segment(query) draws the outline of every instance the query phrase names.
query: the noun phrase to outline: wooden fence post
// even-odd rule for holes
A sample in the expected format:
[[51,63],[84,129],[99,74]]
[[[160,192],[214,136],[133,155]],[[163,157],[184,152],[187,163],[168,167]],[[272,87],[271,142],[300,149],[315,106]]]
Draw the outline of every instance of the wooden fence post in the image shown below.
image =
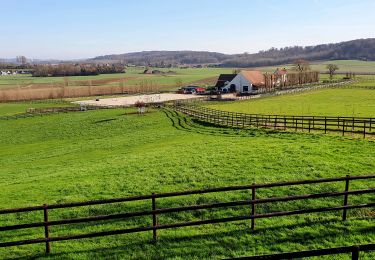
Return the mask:
[[[345,186],[345,192],[348,192],[349,190],[349,175],[346,175]],[[345,207],[343,210],[342,220],[345,221],[347,218],[347,210]],[[348,202],[348,194],[345,194],[344,197],[344,206],[347,206]]]
[[262,123],[262,128],[267,128],[267,117],[264,115],[262,115],[262,119],[263,125]]
[[364,119],[363,132],[363,138],[367,137],[366,136],[366,122]]
[[325,117],[325,135],[327,132],[327,117]]
[[[268,116],[268,127],[271,128],[271,115]],[[267,125],[267,124],[266,124]],[[267,127],[267,126],[266,126]]]
[[354,133],[355,129],[355,125],[354,116],[352,119],[352,135]]
[[156,197],[155,193],[152,193],[152,209],[153,225],[153,242],[156,243],[157,241],[157,216],[155,212],[156,210]]
[[315,127],[315,116],[312,117],[313,123],[313,131]]
[[278,128],[277,127],[277,114],[275,117],[274,125],[274,129]]
[[47,247],[45,248],[46,254],[49,254],[50,252],[50,242],[48,241],[49,237],[49,232],[48,215],[48,205],[46,204],[42,205],[44,206],[43,210],[44,216],[44,223],[45,237],[47,240],[45,246]]
[[342,124],[342,136],[344,136],[345,130],[345,119],[343,119]]
[[359,258],[359,248],[358,246],[354,246],[352,250],[352,260],[358,260]]
[[[251,216],[255,217],[256,211],[256,205],[255,201],[256,197],[256,188],[254,187],[252,187],[252,201],[253,201],[252,205]],[[255,218],[252,218],[251,221],[251,229],[254,230],[255,230]],[[255,183],[251,184],[254,185],[255,185]]]

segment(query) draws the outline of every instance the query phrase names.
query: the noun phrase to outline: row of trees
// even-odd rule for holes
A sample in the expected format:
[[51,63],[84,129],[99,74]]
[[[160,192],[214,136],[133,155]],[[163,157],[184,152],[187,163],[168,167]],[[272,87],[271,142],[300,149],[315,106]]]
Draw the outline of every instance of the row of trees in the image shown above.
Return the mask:
[[35,77],[61,76],[77,76],[96,75],[103,74],[120,73],[124,73],[125,69],[123,65],[119,64],[60,64],[58,65],[38,65],[34,66],[34,70],[33,75]]
[[[302,59],[297,59],[299,60],[295,60],[294,63],[293,70],[300,72],[305,72],[311,70],[309,61]],[[334,75],[339,68],[338,65],[334,64],[327,64],[326,67],[327,70],[331,80],[332,80]]]

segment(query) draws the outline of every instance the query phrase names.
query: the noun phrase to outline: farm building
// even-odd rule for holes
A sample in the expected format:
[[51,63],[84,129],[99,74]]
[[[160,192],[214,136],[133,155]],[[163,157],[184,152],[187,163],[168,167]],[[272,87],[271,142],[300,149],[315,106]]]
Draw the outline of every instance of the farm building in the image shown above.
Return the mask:
[[235,78],[237,74],[220,74],[220,75],[215,86],[216,89],[219,90],[220,90],[227,85],[231,81]]
[[9,71],[1,71],[0,75],[4,76],[7,75],[15,75],[18,73],[14,71],[15,72]]
[[261,89],[264,91],[268,91],[276,89],[282,89],[286,87],[290,87],[317,82],[319,81],[319,72],[315,71],[293,72],[288,72],[285,68],[281,69],[278,68],[275,72],[270,74],[268,73],[263,74],[262,72],[255,70],[243,70],[236,74],[222,74],[220,75],[216,84],[216,89],[225,93],[229,92],[234,93],[252,93],[256,92]]
[[[217,89],[218,89],[224,92],[250,93],[256,91],[265,85],[264,79],[264,75],[259,71],[246,71],[244,70],[237,74],[221,74],[216,85]],[[234,75],[234,76],[231,80],[230,78]]]

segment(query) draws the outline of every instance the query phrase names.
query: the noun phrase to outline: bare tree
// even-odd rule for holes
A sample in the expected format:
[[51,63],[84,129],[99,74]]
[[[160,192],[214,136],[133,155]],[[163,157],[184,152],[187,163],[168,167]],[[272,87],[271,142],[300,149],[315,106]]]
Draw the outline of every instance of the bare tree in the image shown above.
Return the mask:
[[17,62],[21,64],[21,65],[25,65],[27,62],[27,58],[24,56],[17,56],[16,58]]
[[303,72],[306,71],[311,70],[310,66],[310,62],[306,60],[302,59],[297,59],[299,60],[295,60],[294,63],[293,70],[295,70],[299,72]]
[[335,64],[328,64],[326,67],[330,76],[330,80],[332,80],[334,75],[337,69],[338,71],[339,69],[339,67]]

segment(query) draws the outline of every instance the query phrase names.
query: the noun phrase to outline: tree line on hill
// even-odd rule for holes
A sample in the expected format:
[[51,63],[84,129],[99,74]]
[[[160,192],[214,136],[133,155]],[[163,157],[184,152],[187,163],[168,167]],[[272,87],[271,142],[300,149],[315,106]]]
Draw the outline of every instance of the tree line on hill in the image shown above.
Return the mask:
[[214,52],[177,51],[152,51],[100,56],[90,60],[96,62],[117,61],[137,65],[148,65],[158,67],[165,67],[183,64],[214,64],[225,67],[244,67],[267,66],[290,63],[297,59],[304,59],[312,61],[321,60],[353,59],[362,60],[375,60],[375,38],[373,39],[361,39],[333,44],[325,44],[314,46],[301,47],[299,46],[280,48],[273,48],[253,54],[246,53],[230,55]]
[[0,63],[0,70],[6,70],[17,71],[21,70],[23,71],[27,71],[36,77],[61,76],[76,76],[97,75],[102,74],[125,73],[125,67],[122,63],[100,64],[91,63],[85,64],[81,64],[65,63],[50,65],[52,64],[33,64],[26,62],[14,64],[15,63]]
[[93,58],[92,61],[120,61],[124,63],[138,65],[142,66],[163,67],[167,68],[170,67],[175,67],[182,64],[209,64],[207,63],[215,64],[219,63],[225,59],[228,55],[220,53],[203,51],[145,51],[139,52],[115,55],[106,55]]
[[36,77],[60,76],[80,76],[95,75],[104,74],[121,73],[125,73],[125,67],[121,64],[59,64],[57,65],[37,65],[33,66],[33,76]]

